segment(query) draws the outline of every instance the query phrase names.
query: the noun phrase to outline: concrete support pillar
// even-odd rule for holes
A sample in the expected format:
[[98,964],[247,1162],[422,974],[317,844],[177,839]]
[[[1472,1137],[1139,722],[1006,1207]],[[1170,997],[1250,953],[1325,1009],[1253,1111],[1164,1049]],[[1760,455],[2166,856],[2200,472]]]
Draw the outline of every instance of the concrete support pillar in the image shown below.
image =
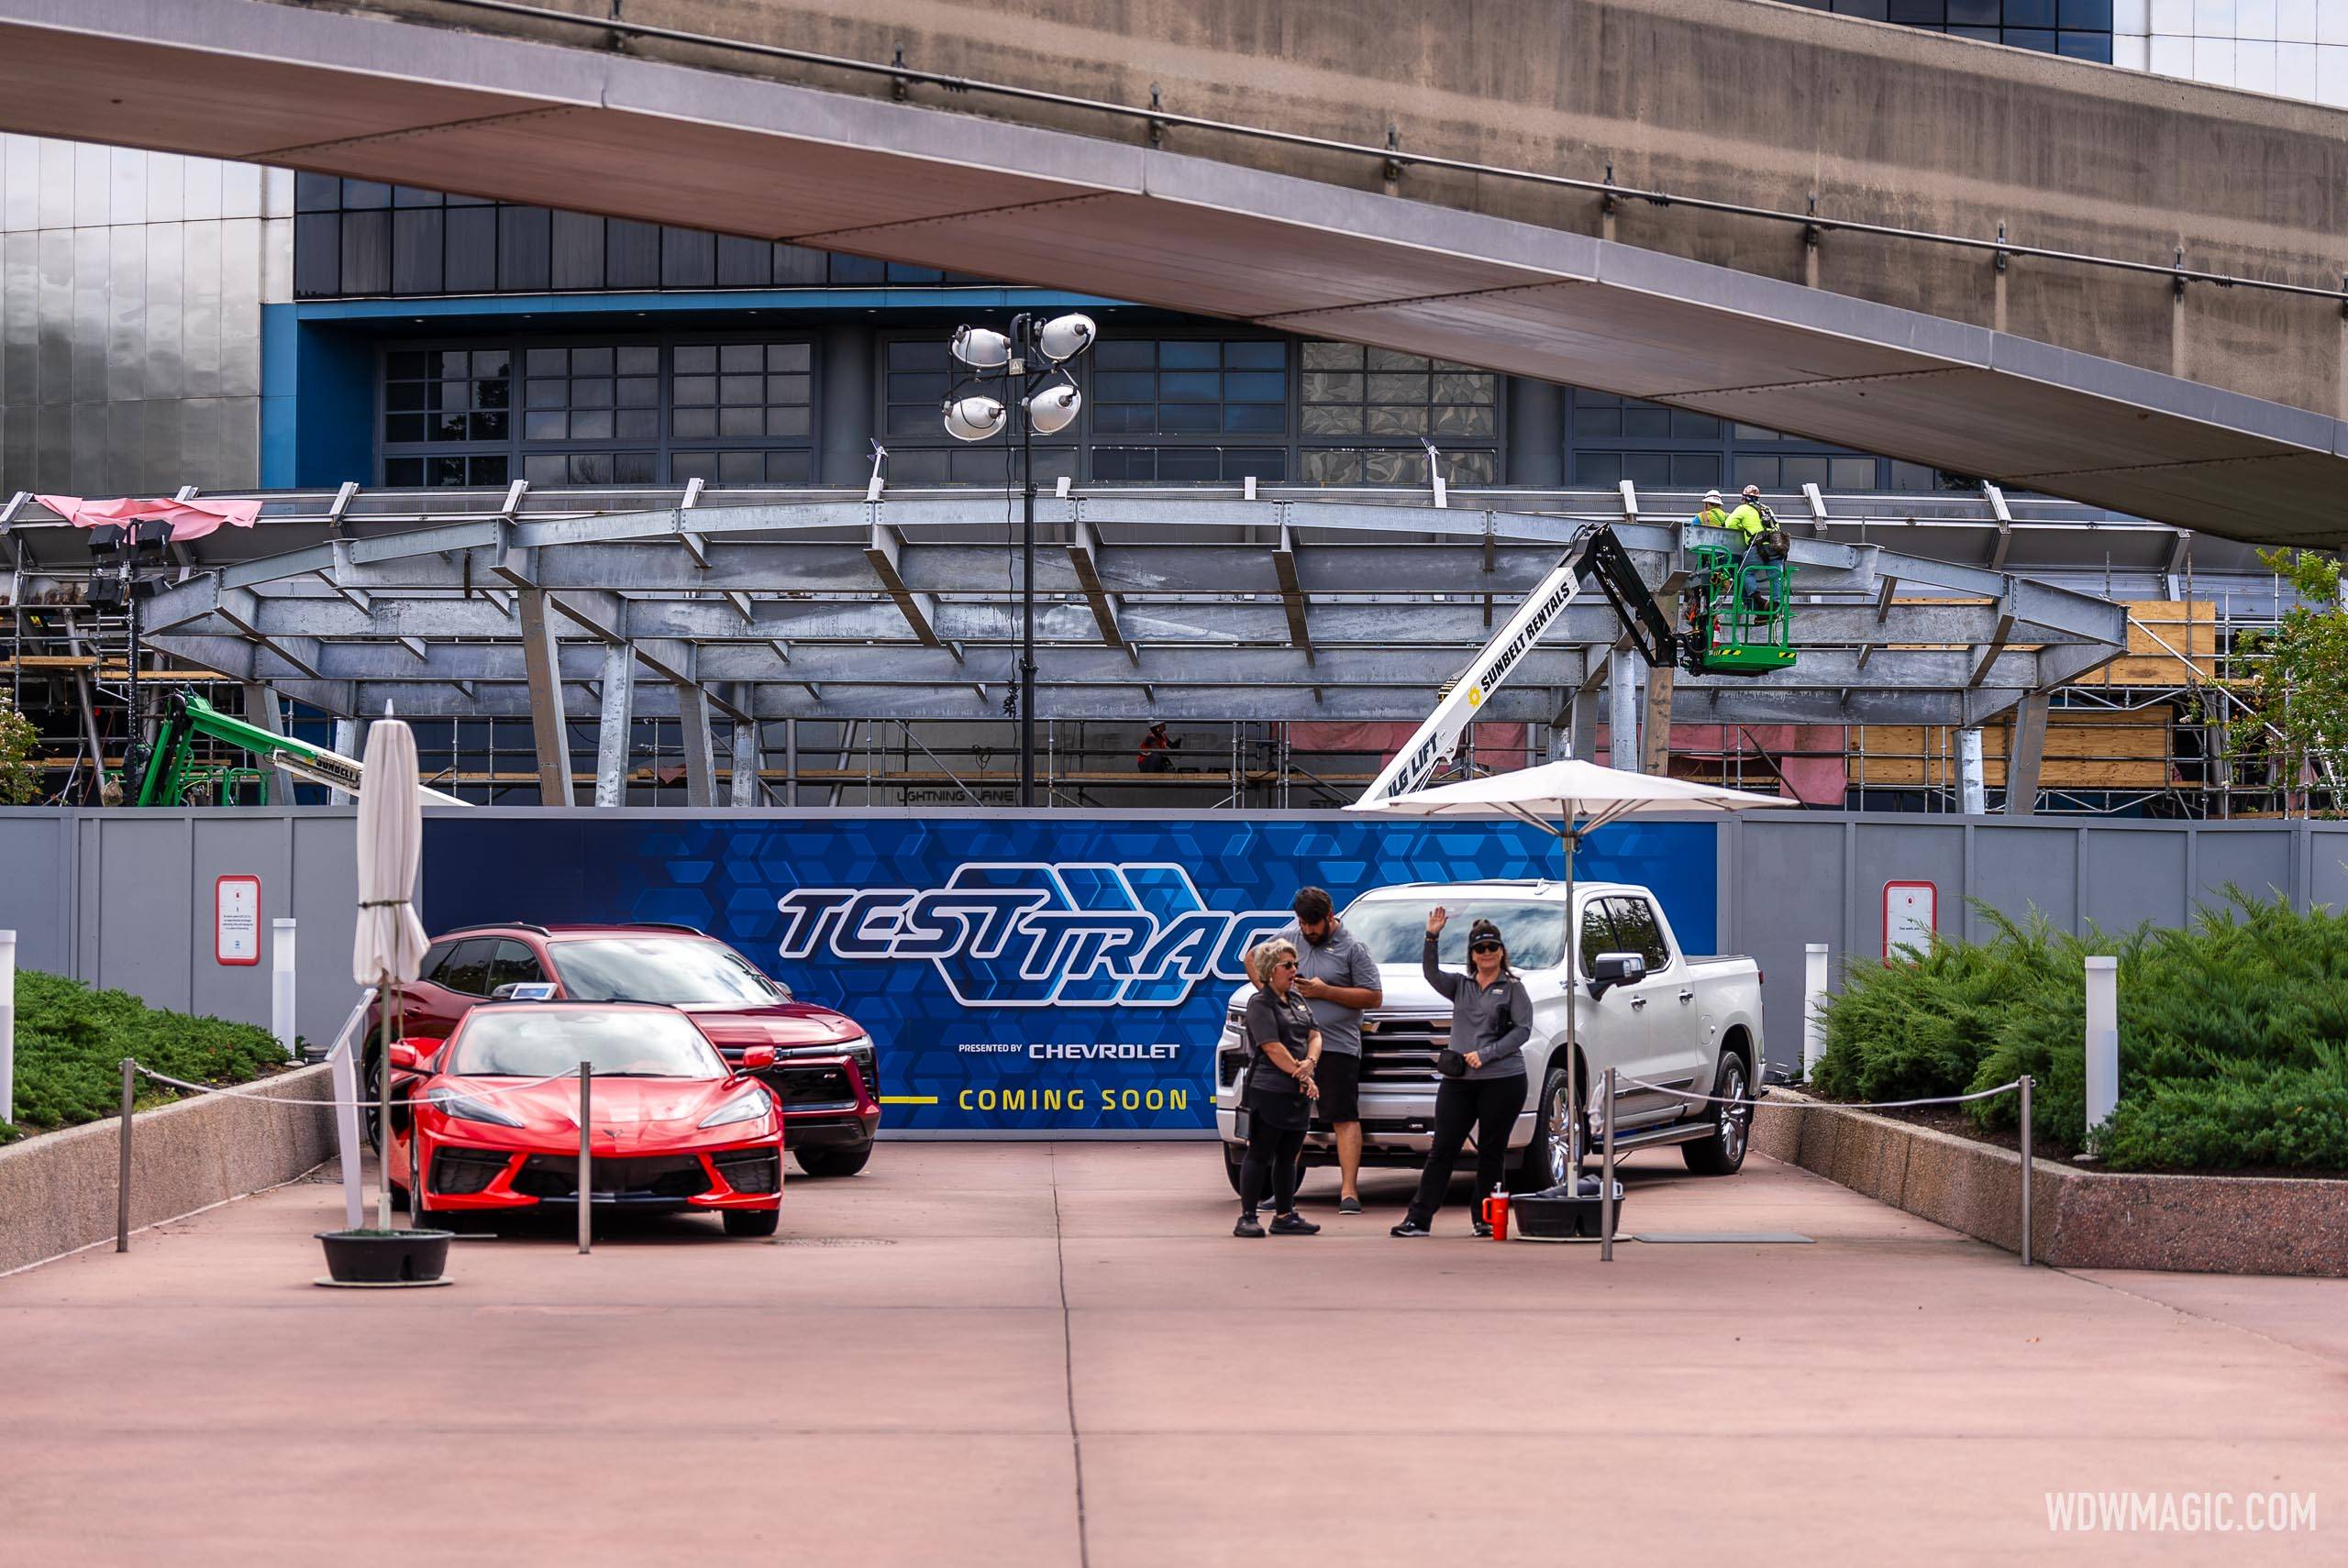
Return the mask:
[[1638,743],[1637,657],[1628,649],[1615,649],[1610,655],[1610,671],[1608,683],[1610,745],[1609,767],[1626,771],[1637,771],[1639,765]]
[[1641,739],[1641,772],[1652,777],[1667,777],[1670,734],[1670,717],[1676,674],[1673,667],[1667,666],[1648,670]]
[[631,734],[634,657],[632,647],[624,642],[605,646],[602,675],[602,702],[599,724],[594,805],[612,808],[626,804]]
[[690,807],[706,809],[715,805],[714,729],[709,694],[698,682],[678,685],[677,690],[687,790],[687,802]]
[[2051,701],[2046,694],[2026,695],[2015,711],[2007,758],[2005,814],[2018,816],[2033,814],[2040,784]]
[[2085,1125],[2090,1133],[2105,1125],[2115,1109],[2118,1091],[2118,1034],[2116,985],[2117,957],[2110,955],[2089,955],[2085,958]]
[[[267,683],[249,682],[243,688],[246,720],[272,734],[283,736],[289,734],[282,706],[276,692]],[[271,788],[271,805],[290,805],[294,803],[296,780],[292,774],[280,767],[273,771]]]
[[1565,389],[1554,383],[1513,375],[1505,379],[1508,429],[1503,483],[1546,490],[1560,488],[1564,483]]
[[870,441],[874,436],[874,381],[877,344],[870,326],[846,322],[823,327],[819,348],[822,406],[819,422],[822,443],[818,480],[822,484],[863,487],[870,474]]
[[[731,726],[730,804],[737,809],[750,809],[761,804],[765,796],[761,778],[763,749],[760,723],[755,719],[738,720]],[[736,685],[729,695],[735,705],[745,712],[753,712],[756,687],[746,683]]]
[[567,806],[574,804],[563,695],[559,674],[559,645],[542,590],[524,590],[518,594],[517,606],[532,722],[536,763],[542,805]]
[[1986,775],[1983,753],[1983,734],[1977,726],[1957,730],[1960,811],[1966,815],[1977,815],[1986,812]]
[[1559,690],[1552,695],[1556,705],[1552,719],[1543,729],[1544,761],[1558,761],[1573,756],[1575,707],[1574,693]]

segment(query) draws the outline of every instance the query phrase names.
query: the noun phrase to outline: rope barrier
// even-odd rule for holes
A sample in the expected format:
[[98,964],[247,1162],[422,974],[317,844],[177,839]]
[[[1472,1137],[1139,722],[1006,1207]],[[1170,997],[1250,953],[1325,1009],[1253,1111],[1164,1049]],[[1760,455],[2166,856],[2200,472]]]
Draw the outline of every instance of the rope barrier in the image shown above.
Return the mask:
[[1884,1110],[1960,1103],[1986,1099],[2021,1089],[2021,1084],[2018,1079],[1981,1091],[1949,1097],[1937,1097],[1883,1102],[1801,1101],[1771,1101],[1756,1098],[1734,1099],[1701,1094],[1674,1088],[1626,1076],[1620,1080],[1623,1084],[1668,1095],[1683,1100],[1752,1108],[1767,1106],[1782,1109]]
[[[205,1085],[181,1079],[134,1064],[134,1072],[151,1080],[198,1093],[260,1100],[280,1105],[369,1110],[379,1109],[378,1099],[353,1100],[292,1099],[234,1086]],[[519,1083],[464,1089],[463,1097],[477,1099],[515,1092],[558,1082],[577,1082],[576,1069]]]

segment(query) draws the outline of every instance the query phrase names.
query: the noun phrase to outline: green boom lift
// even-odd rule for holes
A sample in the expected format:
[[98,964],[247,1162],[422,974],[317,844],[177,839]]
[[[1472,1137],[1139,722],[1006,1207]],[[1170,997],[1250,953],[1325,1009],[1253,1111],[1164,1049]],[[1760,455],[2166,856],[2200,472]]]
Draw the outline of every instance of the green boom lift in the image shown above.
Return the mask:
[[[355,796],[362,791],[365,767],[358,760],[220,712],[201,697],[185,691],[175,693],[138,784],[135,803],[139,806],[265,805],[270,802],[272,778],[280,772]],[[200,738],[221,742],[251,755],[249,762],[205,762],[195,756],[195,742]],[[426,805],[463,805],[471,803],[427,787],[421,790]]]
[[1674,627],[1611,528],[1601,528],[1590,541],[1583,560],[1625,627],[1635,648],[1651,668],[1677,665],[1694,674],[1761,675],[1796,663],[1791,637],[1790,561],[1758,559],[1740,568],[1738,552],[1723,546],[1694,545],[1688,547],[1689,582],[1683,592],[1687,628]]

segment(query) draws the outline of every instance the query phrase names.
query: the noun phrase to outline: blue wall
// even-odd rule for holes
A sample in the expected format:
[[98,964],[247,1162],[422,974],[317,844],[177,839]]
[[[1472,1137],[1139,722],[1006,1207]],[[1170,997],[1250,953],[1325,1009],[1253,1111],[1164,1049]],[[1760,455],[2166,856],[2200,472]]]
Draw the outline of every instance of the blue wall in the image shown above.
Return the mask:
[[[725,939],[803,997],[847,1010],[880,1043],[888,1126],[941,1130],[1211,1129],[1213,1046],[1249,938],[1285,922],[1295,888],[1318,883],[1342,905],[1365,889],[1402,881],[1558,876],[1557,841],[1523,825],[1223,816],[1084,819],[991,815],[687,818],[650,812],[621,815],[434,816],[426,829],[425,914],[432,931],[476,922],[681,921]],[[1610,826],[1589,838],[1577,861],[1583,878],[1639,881],[1656,888],[1684,945],[1700,951],[1717,943],[1715,827],[1700,822]],[[1004,1091],[1025,1091],[1031,1107],[1046,1089],[1060,1092],[1058,1109],[1002,1110]],[[1036,1056],[1034,1046],[1084,1046],[1082,1057]]]

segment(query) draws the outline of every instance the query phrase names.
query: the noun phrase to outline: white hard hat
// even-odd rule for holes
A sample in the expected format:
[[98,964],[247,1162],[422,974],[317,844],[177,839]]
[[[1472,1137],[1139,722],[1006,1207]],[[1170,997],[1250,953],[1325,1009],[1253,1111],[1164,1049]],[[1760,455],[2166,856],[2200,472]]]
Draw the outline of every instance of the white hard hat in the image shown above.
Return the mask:
[[1703,499],[1706,503],[1717,505],[1722,503],[1722,495],[1717,489],[1707,491]]

